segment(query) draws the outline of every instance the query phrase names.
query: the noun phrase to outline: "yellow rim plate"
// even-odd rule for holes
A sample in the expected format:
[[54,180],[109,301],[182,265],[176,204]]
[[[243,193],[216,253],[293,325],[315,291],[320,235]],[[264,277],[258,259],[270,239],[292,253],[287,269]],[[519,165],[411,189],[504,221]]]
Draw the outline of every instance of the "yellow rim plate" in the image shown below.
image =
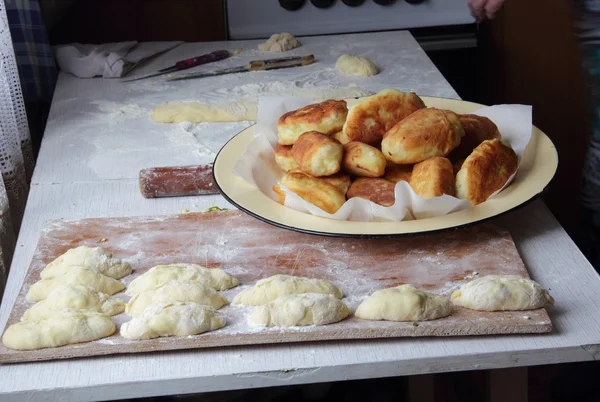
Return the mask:
[[[240,209],[261,220],[279,227],[312,234],[342,237],[387,237],[426,233],[455,228],[481,222],[514,209],[525,204],[540,195],[550,183],[558,167],[558,155],[552,141],[541,131],[534,126],[531,140],[525,151],[517,174],[513,182],[499,194],[487,201],[472,208],[442,216],[418,220],[395,222],[360,222],[335,220],[315,216],[288,208],[271,199],[258,189],[232,173],[233,167],[253,139],[253,127],[249,127],[232,138],[221,150],[215,159],[213,171],[216,184],[225,198]],[[458,113],[470,113],[486,106],[477,103],[433,97],[421,97],[427,106],[451,110]],[[349,106],[356,104],[358,99],[347,100]]]

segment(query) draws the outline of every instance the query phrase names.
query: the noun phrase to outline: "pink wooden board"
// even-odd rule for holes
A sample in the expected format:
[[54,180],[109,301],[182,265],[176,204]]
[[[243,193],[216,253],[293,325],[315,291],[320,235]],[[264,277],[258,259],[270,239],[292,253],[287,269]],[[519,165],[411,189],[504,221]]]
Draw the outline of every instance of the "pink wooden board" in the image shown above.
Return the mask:
[[[76,221],[51,221],[45,225],[23,286],[8,321],[9,325],[18,321],[25,310],[32,305],[25,298],[29,285],[39,280],[39,272],[49,262],[70,248],[81,245],[102,246],[132,264],[134,273],[121,280],[126,284],[154,265],[184,262],[222,268],[239,279],[242,286],[223,292],[230,301],[241,289],[253,284],[259,279],[279,273],[327,279],[340,286],[345,294],[344,300],[353,311],[363,298],[377,289],[408,283],[435,293],[449,296],[452,291],[468,280],[491,273],[529,276],[508,232],[488,224],[439,234],[396,239],[350,239],[313,236],[273,227],[237,211],[147,217],[87,219]],[[97,341],[33,351],[12,351],[0,344],[0,363],[33,361],[115,354],[254,344],[413,336],[445,336],[538,333],[550,332],[553,326],[545,309],[522,312],[479,312],[457,307],[451,317],[417,324],[362,320],[352,316],[341,322],[321,327],[257,328],[247,325],[247,317],[253,308],[227,306],[219,310],[226,316],[228,324],[220,330],[195,336],[163,338],[143,341],[128,341],[117,334]],[[125,314],[112,317],[118,326],[131,318]],[[121,292],[118,297],[129,299]]]

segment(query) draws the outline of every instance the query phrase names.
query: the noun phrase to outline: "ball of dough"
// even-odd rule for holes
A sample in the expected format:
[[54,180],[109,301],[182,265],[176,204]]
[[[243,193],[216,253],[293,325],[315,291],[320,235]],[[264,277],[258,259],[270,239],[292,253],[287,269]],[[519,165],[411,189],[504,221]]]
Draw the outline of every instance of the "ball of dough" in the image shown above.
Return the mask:
[[452,302],[456,305],[476,310],[489,311],[528,310],[541,308],[548,304],[553,305],[555,300],[549,295],[548,291],[532,280],[515,275],[487,275],[467,283],[457,290],[452,293],[451,298]]
[[96,340],[112,335],[117,328],[108,315],[100,313],[74,309],[63,309],[55,312],[52,316],[39,320],[28,320],[11,325],[4,333],[2,340],[5,347],[15,350],[31,350],[54,347]]
[[298,165],[300,170],[314,177],[329,176],[335,174],[340,170],[344,149],[342,145],[336,140],[316,131],[304,132],[292,147],[291,154],[294,160]]
[[282,296],[295,294],[312,293],[328,294],[340,299],[344,296],[341,289],[325,280],[279,274],[258,281],[255,285],[240,292],[232,301],[232,305],[249,305],[253,306],[260,305],[264,305]]
[[373,62],[365,57],[355,56],[347,54],[343,54],[337,59],[336,63],[336,67],[340,73],[349,76],[372,76],[377,74],[378,72],[377,68]]
[[218,329],[224,326],[226,322],[224,318],[213,308],[196,303],[171,302],[169,303],[158,303],[148,306],[142,315],[134,318],[130,321],[123,324],[120,332],[123,337],[129,339],[149,339],[168,336],[185,336],[194,335]]
[[355,313],[356,316],[363,319],[376,320],[399,321],[415,321],[432,320],[448,316],[452,311],[452,307],[450,302],[447,298],[422,291],[409,284],[376,291],[359,305]]
[[301,294],[282,296],[262,306],[257,307],[251,314],[248,321],[253,325],[270,327],[277,326],[282,327],[316,325],[324,325],[334,323],[345,319],[351,312],[344,303],[331,295],[314,293]]
[[289,33],[282,33],[280,34],[274,34],[265,42],[258,45],[258,49],[261,51],[276,52],[282,52],[293,49],[300,46],[301,44],[294,36]]

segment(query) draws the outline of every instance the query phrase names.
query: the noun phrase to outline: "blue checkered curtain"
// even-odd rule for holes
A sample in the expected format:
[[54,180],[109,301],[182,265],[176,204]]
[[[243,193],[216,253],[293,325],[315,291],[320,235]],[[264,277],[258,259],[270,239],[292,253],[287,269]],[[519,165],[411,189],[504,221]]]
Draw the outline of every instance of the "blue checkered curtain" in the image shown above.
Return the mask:
[[48,72],[41,73],[37,66],[43,66],[41,53],[35,40],[28,41],[36,37],[33,33],[38,29],[28,29],[41,21],[39,5],[35,2],[7,2],[0,2],[0,200],[0,297],[3,293],[18,230],[25,206],[28,190],[27,170],[31,171],[33,160],[27,120],[13,43],[6,11],[6,4],[11,3],[11,10],[18,4],[27,7],[19,10],[19,30],[24,33],[17,42],[20,49],[31,49],[26,69],[22,71],[26,87],[34,91],[35,96],[44,96],[44,88],[37,88],[36,81],[46,79]]
[[50,102],[57,76],[57,70],[38,0],[5,0],[6,11],[20,77],[21,88],[25,102]]

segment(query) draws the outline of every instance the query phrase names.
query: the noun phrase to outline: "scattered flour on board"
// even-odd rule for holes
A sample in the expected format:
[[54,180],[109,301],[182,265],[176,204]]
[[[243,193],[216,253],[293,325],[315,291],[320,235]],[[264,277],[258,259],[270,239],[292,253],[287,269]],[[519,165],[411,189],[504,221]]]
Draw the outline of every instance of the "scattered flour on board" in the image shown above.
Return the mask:
[[110,124],[121,123],[128,120],[141,118],[148,115],[149,111],[140,107],[139,104],[131,103],[124,103],[101,100],[97,100],[90,102],[95,105],[96,105],[101,113],[103,120]]
[[432,292],[436,294],[449,297],[452,293],[466,283],[478,277],[479,273],[476,271],[464,276],[463,280],[458,280],[447,282],[441,287]]
[[[225,88],[221,88],[206,92],[194,99],[186,100],[206,103],[212,106],[224,108],[237,115],[250,117],[255,119],[258,101],[261,96],[294,96],[312,98],[318,101],[334,98],[340,99],[372,95],[374,92],[362,89],[353,83],[345,87],[326,85],[318,85],[313,81],[291,81],[287,82],[279,81],[272,81],[263,83],[254,83]],[[129,120],[140,119],[150,116],[151,109],[141,107],[136,103],[123,103],[104,100],[95,100],[90,102],[97,107],[98,113],[93,113],[109,124],[119,124]],[[187,126],[177,131],[182,132],[189,132]]]
[[177,88],[176,86],[169,84],[169,81],[164,81],[162,77],[159,79],[155,79],[149,82],[145,82],[144,80],[136,81],[127,84],[127,88],[128,92],[147,92],[145,91],[154,92],[163,92]]
[[260,96],[292,96],[312,98],[316,100],[323,100],[333,98],[348,98],[372,95],[374,92],[362,89],[353,83],[345,87],[326,85],[320,85],[301,83],[297,81],[284,82],[280,81],[273,81],[264,83],[254,83],[228,88],[221,88],[209,92],[203,93],[201,99],[196,99],[192,101],[206,102],[212,105],[239,104],[239,100],[247,101],[240,104],[247,103],[254,107],[253,103],[257,103]]
[[171,129],[166,132],[167,137],[170,142],[175,145],[192,149],[200,156],[214,158],[216,154],[226,142],[239,132],[250,126],[252,122],[216,123],[201,123],[181,122],[183,123],[173,124]]

